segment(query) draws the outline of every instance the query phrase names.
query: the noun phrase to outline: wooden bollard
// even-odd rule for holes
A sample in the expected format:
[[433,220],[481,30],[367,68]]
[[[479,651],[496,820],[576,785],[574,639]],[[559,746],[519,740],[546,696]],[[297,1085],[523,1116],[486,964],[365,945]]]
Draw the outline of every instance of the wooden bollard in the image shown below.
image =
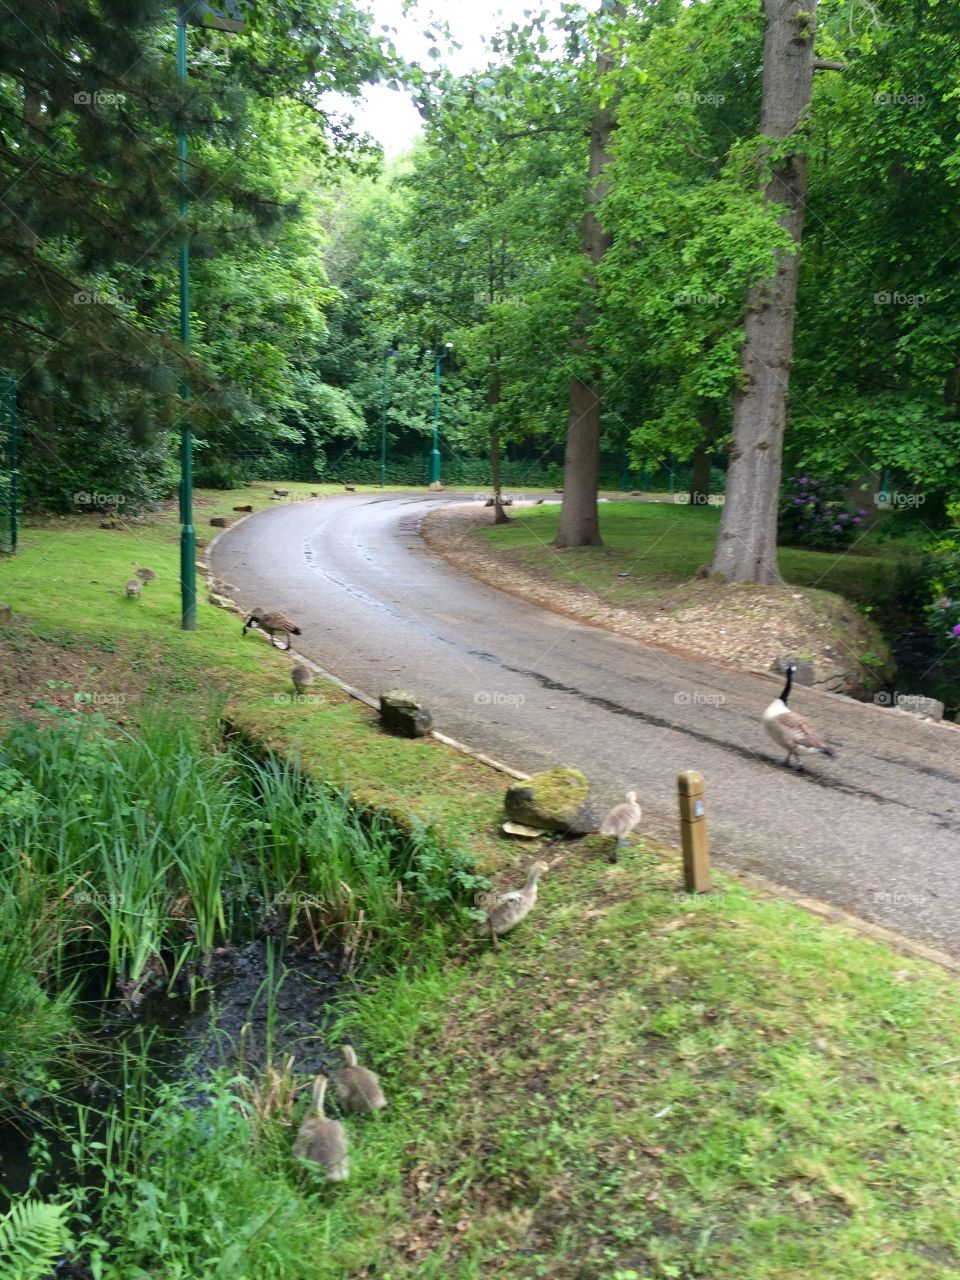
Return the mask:
[[686,771],[678,775],[679,802],[685,891],[689,893],[701,893],[710,891],[709,855],[704,800],[704,780],[702,775],[695,771]]

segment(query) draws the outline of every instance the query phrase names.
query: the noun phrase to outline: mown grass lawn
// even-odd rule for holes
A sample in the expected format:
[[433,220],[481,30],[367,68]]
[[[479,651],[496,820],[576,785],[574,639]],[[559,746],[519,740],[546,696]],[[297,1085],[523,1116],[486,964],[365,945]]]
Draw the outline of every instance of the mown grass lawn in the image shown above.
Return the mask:
[[[661,590],[692,579],[702,565],[711,564],[720,516],[718,509],[675,504],[667,497],[657,501],[612,501],[599,506],[603,547],[558,551],[552,547],[559,518],[559,506],[554,505],[516,510],[509,524],[484,529],[481,536],[522,567],[595,592],[611,605],[628,607],[648,602]],[[874,605],[888,596],[899,565],[908,563],[918,553],[911,542],[881,541],[873,531],[843,551],[827,552],[782,547],[779,552],[780,568],[786,583],[832,591],[863,605]]]
[[676,866],[663,853],[639,846],[613,869],[591,848],[569,853],[542,883],[542,909],[496,954],[486,952],[442,982],[431,974],[388,984],[358,1005],[359,1031],[389,1067],[397,1102],[384,1124],[384,1165],[369,1170],[373,1209],[389,1204],[382,1231],[391,1243],[372,1270],[386,1276],[653,1278],[888,1280],[952,1275],[960,1265],[956,1086],[960,1079],[960,1004],[952,981],[778,904],[725,884],[720,895],[697,901],[676,894]]
[[[161,1098],[138,1140],[143,1208],[133,1213],[123,1264],[103,1270],[104,1280],[150,1275],[198,1280],[478,1279],[489,1276],[599,1280],[928,1280],[960,1273],[960,1000],[953,977],[718,878],[720,893],[700,900],[680,896],[676,854],[639,842],[613,867],[596,839],[550,847],[539,907],[496,951],[465,936],[447,954],[386,974],[363,974],[328,1035],[351,1034],[381,1075],[391,1106],[375,1120],[350,1118],[353,1177],[341,1187],[304,1183],[292,1168],[288,1149],[303,1107],[254,1134],[224,1091],[212,1111]],[[464,839],[497,883],[515,883],[534,853],[495,836],[504,778],[436,744],[384,738],[368,709],[319,684],[316,706],[290,703],[289,660],[255,636],[241,639],[238,618],[202,603],[197,633],[178,630],[176,517],[171,512],[124,531],[72,519],[26,530],[18,557],[0,563],[0,593],[18,617],[0,632],[5,717],[44,715],[43,704],[99,709],[76,694],[125,695],[98,708],[132,724],[140,700],[161,700],[170,716],[205,715],[211,696],[227,699],[227,719],[254,740],[298,752],[313,770],[348,782],[365,803],[432,822],[450,838]],[[634,504],[604,513],[613,545],[619,526],[650,540],[678,516],[674,510]],[[670,572],[698,559],[712,513],[683,511]],[[136,602],[121,593],[135,560],[161,573]],[[520,541],[555,515],[538,511],[495,535]],[[205,495],[204,515],[225,512],[248,495]],[[147,1226],[167,1221],[169,1249],[162,1254]]]

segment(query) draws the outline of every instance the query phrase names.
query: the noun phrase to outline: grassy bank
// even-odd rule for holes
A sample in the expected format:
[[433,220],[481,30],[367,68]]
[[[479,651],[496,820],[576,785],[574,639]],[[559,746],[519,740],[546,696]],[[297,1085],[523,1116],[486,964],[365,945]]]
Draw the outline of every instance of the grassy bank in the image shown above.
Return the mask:
[[[719,509],[676,504],[667,498],[654,502],[613,501],[600,506],[601,528],[605,546],[598,548],[578,548],[575,555],[558,555],[552,547],[559,519],[558,505],[516,511],[509,524],[486,530],[483,536],[520,566],[596,592],[606,601],[621,608],[637,606],[666,588],[690,581],[701,566],[712,562],[720,516]],[[889,596],[900,566],[917,555],[912,545],[879,540],[876,533],[867,533],[844,551],[816,551],[785,547],[777,553],[785,583],[835,592],[865,606],[876,606]],[[623,570],[632,576],[618,577]]]
[[[311,698],[297,704],[289,678],[291,660],[253,633],[243,638],[238,617],[208,604],[201,577],[197,631],[186,635],[179,628],[179,550],[175,508],[106,531],[95,517],[61,517],[25,528],[17,557],[0,562],[0,598],[12,606],[16,621],[0,628],[0,722],[19,715],[42,719],[44,705],[108,715],[123,725],[144,695],[160,703],[171,698],[196,717],[204,716],[211,700],[221,699],[226,717],[260,743],[294,747],[312,772],[349,787],[360,800],[457,834],[478,837],[495,813],[501,785],[497,776],[427,740],[404,743],[370,732],[376,715],[333,687],[313,690]],[[218,533],[208,519],[231,514],[234,505],[268,506],[273,486],[264,484],[233,492],[197,494],[197,536],[202,543]],[[123,587],[135,564],[146,565],[160,574],[135,601],[124,597]],[[456,801],[458,790],[475,795],[469,810]],[[290,484],[291,493],[310,488]]]
[[[442,951],[419,946],[361,974],[322,1033],[332,1046],[349,1033],[380,1072],[391,1106],[375,1119],[347,1118],[354,1164],[349,1184],[324,1186],[293,1166],[289,1148],[307,1099],[287,1076],[268,1082],[223,1075],[204,1085],[155,1085],[132,1063],[101,1148],[75,1128],[75,1176],[58,1184],[77,1249],[103,1280],[311,1280],[511,1277],[598,1280],[930,1280],[960,1269],[960,1165],[955,1096],[960,1077],[960,998],[949,976],[721,880],[719,893],[703,900],[680,896],[675,853],[640,841],[612,867],[597,840],[550,848],[538,909],[495,953],[461,933],[453,906],[433,905],[451,931]],[[125,530],[102,530],[76,520],[26,531],[21,555],[0,565],[0,592],[18,616],[0,635],[5,722],[25,716],[49,727],[102,714],[140,742],[140,704],[162,702],[170,725],[208,723],[212,697],[248,742],[296,752],[310,771],[349,786],[367,808],[436,827],[439,851],[461,842],[498,883],[514,883],[533,854],[494,835],[504,779],[433,743],[383,739],[368,710],[320,684],[312,704],[291,702],[287,659],[253,636],[241,641],[238,619],[204,604],[196,634],[177,629],[176,529],[169,514]],[[284,860],[246,863],[248,882],[292,885],[313,868],[316,892],[333,894],[332,875],[357,877],[284,806]],[[83,797],[54,783],[25,749],[9,765],[41,794],[51,784],[51,815],[64,820]],[[209,835],[233,820],[198,797],[198,781],[184,795],[183,823]],[[86,806],[97,820],[135,833],[136,813],[109,816],[110,789],[93,781]],[[136,602],[121,593],[134,559],[161,573]],[[404,868],[391,864],[377,871],[384,912],[392,912]],[[132,833],[122,863],[127,871],[152,865]],[[211,495],[213,515],[246,495]],[[10,1068],[10,1037],[0,1051],[0,1076]],[[47,1035],[66,1034],[61,1008]],[[226,875],[243,869],[233,844]],[[4,875],[18,870],[8,848]]]

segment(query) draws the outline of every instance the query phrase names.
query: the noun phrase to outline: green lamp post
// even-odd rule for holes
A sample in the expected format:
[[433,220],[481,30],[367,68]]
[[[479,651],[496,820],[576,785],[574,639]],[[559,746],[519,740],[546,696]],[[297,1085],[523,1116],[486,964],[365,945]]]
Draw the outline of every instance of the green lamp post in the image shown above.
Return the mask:
[[399,350],[392,348],[386,348],[383,354],[382,403],[381,408],[381,440],[380,463],[380,486],[384,487],[386,476],[386,450],[387,446],[386,425],[386,420],[388,389],[388,375],[389,359],[399,356]]
[[443,350],[435,355],[435,378],[433,424],[433,441],[430,459],[430,467],[429,480],[431,484],[440,482],[440,476],[441,458],[439,448],[439,419],[442,361],[450,356],[453,350],[453,344],[448,342],[444,346]]
[[[196,630],[196,535],[193,523],[192,432],[185,410],[191,394],[185,377],[181,385],[184,412],[180,436],[180,555],[181,629]],[[188,0],[179,0],[176,19],[177,78],[184,83],[187,78],[187,23],[235,34],[244,30],[241,0],[226,0],[226,10],[216,10],[202,0],[191,4]],[[189,201],[186,133],[182,126],[178,131],[177,145],[180,191],[179,210],[181,229],[179,249],[180,339],[185,351],[190,349],[189,235],[187,223]]]

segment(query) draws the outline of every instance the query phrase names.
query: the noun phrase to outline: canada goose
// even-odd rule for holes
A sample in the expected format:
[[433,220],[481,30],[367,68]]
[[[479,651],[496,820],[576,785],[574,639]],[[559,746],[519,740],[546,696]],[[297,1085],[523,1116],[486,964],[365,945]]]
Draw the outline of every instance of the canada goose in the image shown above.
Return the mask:
[[387,1104],[377,1076],[373,1071],[359,1065],[355,1051],[349,1044],[344,1044],[341,1049],[345,1065],[336,1072],[335,1082],[339,1100],[347,1111],[368,1112],[377,1111],[384,1108]]
[[537,899],[537,883],[540,876],[549,870],[548,864],[538,860],[530,867],[524,887],[519,890],[509,890],[492,893],[485,898],[486,919],[481,924],[480,931],[483,936],[489,936],[495,945],[496,939],[510,931],[532,911]]
[[291,679],[294,685],[297,694],[302,694],[305,688],[309,686],[313,683],[314,677],[313,673],[305,664],[299,663],[291,669]]
[[136,578],[131,578],[126,581],[124,588],[127,597],[134,598],[139,598],[142,588],[141,582]]
[[350,492],[355,492],[357,487],[353,484],[345,484],[344,487],[345,491]]
[[312,1089],[313,1113],[306,1117],[301,1125],[291,1152],[296,1159],[306,1160],[322,1167],[330,1181],[345,1181],[349,1176],[349,1163],[347,1137],[344,1127],[339,1121],[326,1118],[323,1109],[325,1092],[328,1084],[327,1077],[321,1074],[316,1077]]
[[637,802],[636,792],[628,791],[626,795],[626,802],[617,805],[609,811],[598,830],[601,835],[615,837],[615,843],[611,851],[609,860],[614,864],[617,860],[619,851],[626,842],[626,838],[640,822],[642,815],[642,808]]
[[763,714],[763,724],[770,737],[787,752],[785,764],[800,769],[799,752],[818,752],[833,758],[836,753],[821,737],[811,722],[788,708],[787,703],[790,695],[795,664],[789,663],[786,669],[786,682],[780,697],[771,702]]
[[142,566],[135,566],[135,575],[144,583],[155,581],[158,576],[156,572],[149,568]]
[[291,648],[290,635],[301,635],[301,629],[284,614],[278,611],[267,611],[258,607],[252,610],[243,627],[242,634],[246,634],[247,629],[252,626],[256,626],[268,634],[272,645],[274,644],[274,636],[280,634],[286,635],[287,642],[285,647],[286,651]]

